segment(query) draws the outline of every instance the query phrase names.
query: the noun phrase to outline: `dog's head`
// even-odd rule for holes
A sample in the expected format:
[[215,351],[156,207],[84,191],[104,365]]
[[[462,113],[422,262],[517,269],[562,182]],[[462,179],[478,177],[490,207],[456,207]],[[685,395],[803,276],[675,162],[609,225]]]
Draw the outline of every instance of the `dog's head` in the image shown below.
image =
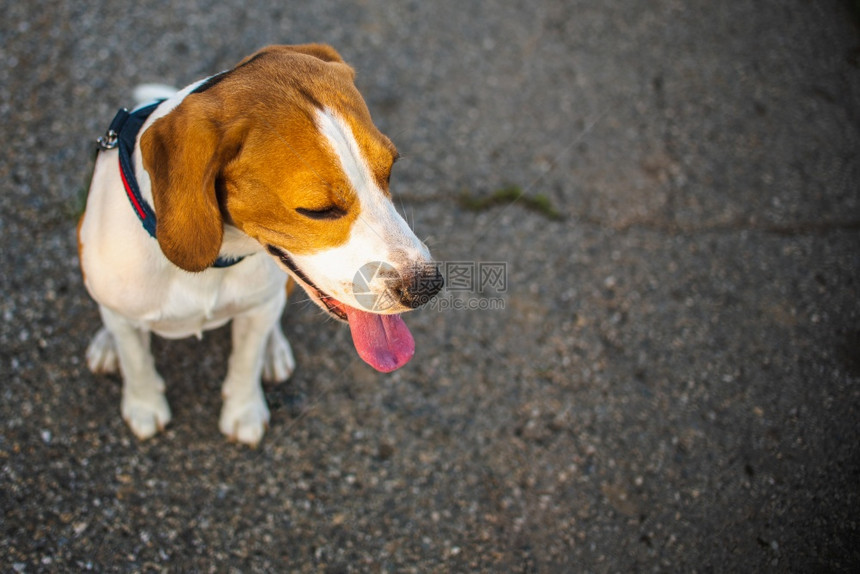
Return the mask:
[[426,247],[392,206],[388,181],[398,154],[392,142],[373,125],[367,106],[353,83],[354,73],[333,48],[321,45],[269,47],[245,59],[235,68],[204,81],[183,98],[177,106],[146,129],[139,140],[143,164],[150,177],[154,204],[158,217],[157,237],[164,254],[179,267],[192,272],[206,270],[218,257],[227,223],[254,239],[300,283],[315,302],[333,316],[349,322],[359,354],[379,370],[391,370],[404,364],[415,349],[410,335],[397,314],[417,307],[441,289],[441,278]]

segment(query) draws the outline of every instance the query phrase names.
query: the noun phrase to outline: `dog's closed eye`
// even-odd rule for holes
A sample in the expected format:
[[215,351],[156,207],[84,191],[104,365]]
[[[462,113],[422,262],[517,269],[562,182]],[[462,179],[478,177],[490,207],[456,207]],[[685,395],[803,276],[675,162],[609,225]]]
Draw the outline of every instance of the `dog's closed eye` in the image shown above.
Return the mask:
[[334,220],[339,219],[346,215],[346,211],[337,206],[330,206],[320,209],[300,208],[296,208],[296,212],[311,219],[318,220]]

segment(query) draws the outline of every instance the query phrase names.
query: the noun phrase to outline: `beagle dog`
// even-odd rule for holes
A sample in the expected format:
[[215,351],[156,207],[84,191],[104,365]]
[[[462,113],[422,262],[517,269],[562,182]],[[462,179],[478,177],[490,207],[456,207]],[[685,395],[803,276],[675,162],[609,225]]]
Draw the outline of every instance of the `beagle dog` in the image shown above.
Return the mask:
[[224,384],[219,428],[229,439],[254,446],[261,440],[270,417],[261,386],[261,379],[287,380],[295,366],[291,348],[279,325],[287,296],[286,282],[290,276],[330,316],[348,323],[358,355],[373,367],[386,373],[404,365],[414,353],[414,339],[398,314],[416,308],[438,292],[443,282],[428,250],[393,207],[388,180],[398,154],[392,142],[375,127],[365,103],[354,84],[354,72],[329,45],[270,46],[242,60],[235,68],[192,84],[167,98],[129,112],[122,109],[101,143],[85,210],[78,226],[78,248],[85,286],[99,307],[103,323],[87,349],[87,364],[94,373],[120,371],[123,381],[121,414],[135,435],[145,440],[168,424],[172,415],[150,349],[150,332],[168,338],[183,338],[232,322],[232,349]]

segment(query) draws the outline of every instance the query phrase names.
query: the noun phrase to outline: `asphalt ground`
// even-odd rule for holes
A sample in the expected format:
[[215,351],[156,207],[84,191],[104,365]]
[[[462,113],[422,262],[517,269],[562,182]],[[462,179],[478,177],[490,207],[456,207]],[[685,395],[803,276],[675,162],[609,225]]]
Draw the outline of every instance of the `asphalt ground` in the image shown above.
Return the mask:
[[[65,2],[3,2],[0,24],[0,311],[0,569],[4,572],[124,571],[209,572],[856,572],[860,564],[860,387],[858,304],[860,239],[860,32],[849,1],[710,2],[706,1],[362,2]],[[145,442],[136,441],[119,417],[120,379],[89,374],[82,356],[100,321],[79,275],[74,229],[96,139],[142,81],[182,85],[229,67],[264,44],[331,42],[351,64],[376,122],[404,154],[391,180],[397,203],[448,274],[448,287],[433,304],[406,317],[418,343],[414,361],[393,375],[378,375],[356,357],[347,328],[324,318],[301,294],[293,298],[283,322],[300,366],[289,382],[265,387],[273,422],[258,450],[228,444],[218,432],[219,388],[229,350],[229,329],[211,332],[201,341],[153,342],[175,418],[164,434]]]

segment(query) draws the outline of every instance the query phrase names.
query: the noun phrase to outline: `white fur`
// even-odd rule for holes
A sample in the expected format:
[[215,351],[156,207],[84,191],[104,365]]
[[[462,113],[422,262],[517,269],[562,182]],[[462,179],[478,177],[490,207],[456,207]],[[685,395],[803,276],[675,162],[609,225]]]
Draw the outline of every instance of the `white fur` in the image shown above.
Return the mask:
[[133,99],[138,106],[160,99],[166,99],[171,97],[176,94],[179,90],[175,87],[164,84],[150,83],[152,84],[142,84],[136,87],[133,92]]

